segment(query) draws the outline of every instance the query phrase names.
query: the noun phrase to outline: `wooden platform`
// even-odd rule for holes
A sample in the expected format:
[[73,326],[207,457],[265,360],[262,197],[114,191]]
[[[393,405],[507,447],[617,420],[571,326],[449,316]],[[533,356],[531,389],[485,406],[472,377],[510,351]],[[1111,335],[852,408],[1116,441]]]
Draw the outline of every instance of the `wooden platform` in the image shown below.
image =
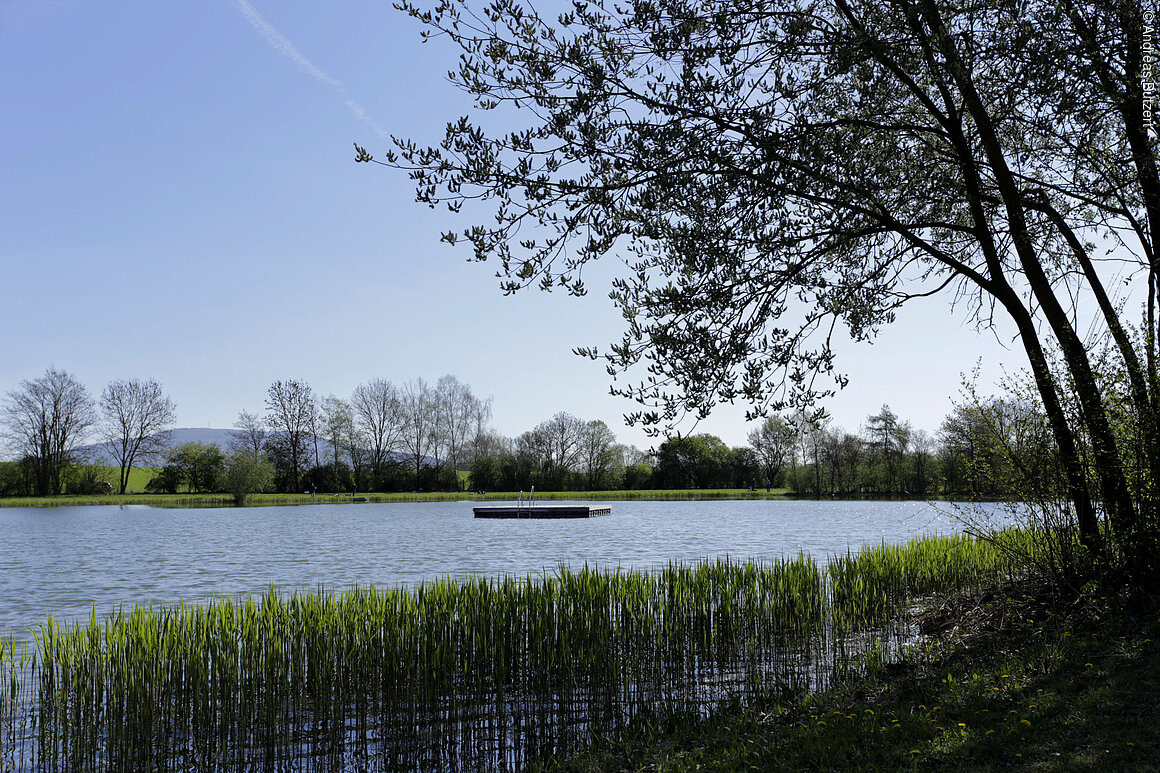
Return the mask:
[[586,518],[611,514],[611,505],[596,506],[588,505],[550,505],[520,506],[508,505],[506,506],[478,506],[473,508],[475,518],[528,518],[543,519]]

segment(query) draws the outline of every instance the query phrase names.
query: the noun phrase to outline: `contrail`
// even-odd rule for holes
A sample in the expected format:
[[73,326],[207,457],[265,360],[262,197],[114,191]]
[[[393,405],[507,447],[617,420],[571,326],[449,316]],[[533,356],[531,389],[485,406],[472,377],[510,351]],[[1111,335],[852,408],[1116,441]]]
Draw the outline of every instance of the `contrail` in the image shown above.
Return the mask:
[[336,91],[345,98],[345,104],[354,116],[372,128],[380,137],[389,138],[389,134],[382,129],[369,117],[361,104],[349,97],[343,84],[330,76],[307,59],[301,52],[246,0],[233,0],[234,5],[243,15],[250,24],[266,41],[269,45],[295,63],[299,68],[309,74],[312,78]]

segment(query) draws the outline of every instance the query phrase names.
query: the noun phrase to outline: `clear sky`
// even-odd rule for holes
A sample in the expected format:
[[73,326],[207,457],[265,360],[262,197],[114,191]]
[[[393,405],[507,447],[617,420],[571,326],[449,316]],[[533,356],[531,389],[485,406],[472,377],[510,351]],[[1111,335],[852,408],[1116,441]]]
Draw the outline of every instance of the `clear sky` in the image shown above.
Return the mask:
[[[621,319],[605,295],[615,261],[586,279],[590,295],[581,299],[534,291],[504,298],[491,265],[466,262],[469,252],[439,243],[441,231],[471,224],[416,204],[406,175],[354,162],[354,141],[382,154],[388,132],[434,143],[470,103],[445,80],[455,54],[442,44],[421,44],[417,25],[382,1],[328,3],[257,0],[142,1],[0,0],[0,331],[0,393],[55,366],[75,374],[95,396],[111,378],[157,378],[178,404],[178,426],[229,427],[241,409],[262,412],[266,387],[276,379],[303,378],[320,394],[347,396],[356,385],[378,376],[399,382],[451,373],[494,402],[494,428],[517,435],[559,411],[607,421],[621,440],[646,448],[654,442],[622,422],[633,403],[609,396],[604,365],[573,356],[572,347],[617,341]],[[963,374],[982,358],[984,383],[1023,364],[1018,348],[990,333],[978,333],[940,297],[917,302],[872,346],[842,347],[838,366],[851,377],[848,389],[827,405],[839,425],[854,430],[885,402],[914,426],[934,432],[949,408]],[[739,409],[721,410],[698,428],[740,446],[749,430]]]

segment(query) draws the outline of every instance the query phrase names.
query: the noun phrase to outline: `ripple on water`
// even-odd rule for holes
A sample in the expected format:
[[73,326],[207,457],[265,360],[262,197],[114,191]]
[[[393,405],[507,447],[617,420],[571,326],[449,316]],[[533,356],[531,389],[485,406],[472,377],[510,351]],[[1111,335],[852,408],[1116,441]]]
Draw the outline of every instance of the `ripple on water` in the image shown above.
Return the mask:
[[0,630],[22,640],[29,637],[20,627],[40,624],[50,612],[63,621],[113,611],[118,604],[196,602],[214,597],[265,593],[271,587],[282,590],[373,584],[385,586],[409,585],[443,576],[524,575],[552,570],[560,564],[643,569],[728,555],[735,559],[764,559],[803,552],[819,558],[880,541],[901,542],[918,535],[961,531],[948,506],[908,502],[729,501],[614,502],[612,516],[566,521],[532,521],[473,519],[471,502],[323,505],[234,509],[164,509],[144,507],[0,508]]

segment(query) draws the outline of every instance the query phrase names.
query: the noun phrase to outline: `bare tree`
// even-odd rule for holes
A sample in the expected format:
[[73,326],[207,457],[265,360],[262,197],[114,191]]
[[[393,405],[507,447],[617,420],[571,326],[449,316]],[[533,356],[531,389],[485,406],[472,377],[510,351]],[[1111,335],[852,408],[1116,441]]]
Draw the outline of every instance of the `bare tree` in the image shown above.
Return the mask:
[[534,456],[546,477],[547,484],[557,488],[561,488],[567,473],[576,470],[581,462],[581,439],[586,426],[582,420],[565,412],[559,412],[550,419],[540,424],[520,438],[520,443],[526,452]]
[[349,440],[353,432],[353,418],[351,405],[346,401],[333,395],[328,395],[321,400],[321,423],[325,436],[325,440],[331,445],[331,458],[336,468],[341,461],[343,455],[347,455],[350,449]]
[[465,452],[474,437],[490,418],[491,410],[490,400],[481,400],[473,395],[469,385],[461,383],[455,376],[446,375],[437,382],[434,394],[438,438],[446,459],[454,470],[466,463]]
[[373,476],[379,479],[391,452],[395,450],[400,440],[404,424],[404,417],[399,390],[389,381],[377,378],[355,388],[352,396],[351,406],[356,427],[364,434],[368,445]]
[[247,450],[259,455],[263,453],[267,435],[267,429],[262,417],[242,409],[233,425],[236,431],[231,432],[231,450]]
[[266,424],[284,443],[289,468],[291,490],[298,490],[302,465],[308,458],[308,444],[317,422],[317,407],[312,390],[305,382],[292,379],[285,381],[276,381],[269,387],[266,402],[267,411]]
[[403,422],[403,430],[401,434],[402,446],[411,457],[417,474],[421,471],[430,455],[436,452],[436,418],[434,394],[432,389],[423,379],[419,378],[404,385],[400,392],[400,400]]
[[113,380],[106,386],[100,398],[100,409],[102,416],[101,432],[108,444],[120,468],[119,493],[125,494],[130,472],[136,463],[149,461],[165,450],[175,419],[175,404],[164,392],[157,380]]
[[48,495],[61,492],[62,472],[73,460],[74,453],[96,421],[94,403],[83,385],[67,372],[50,367],[40,379],[22,381],[19,389],[8,393],[0,418],[3,434],[17,453],[33,466],[37,494]]

